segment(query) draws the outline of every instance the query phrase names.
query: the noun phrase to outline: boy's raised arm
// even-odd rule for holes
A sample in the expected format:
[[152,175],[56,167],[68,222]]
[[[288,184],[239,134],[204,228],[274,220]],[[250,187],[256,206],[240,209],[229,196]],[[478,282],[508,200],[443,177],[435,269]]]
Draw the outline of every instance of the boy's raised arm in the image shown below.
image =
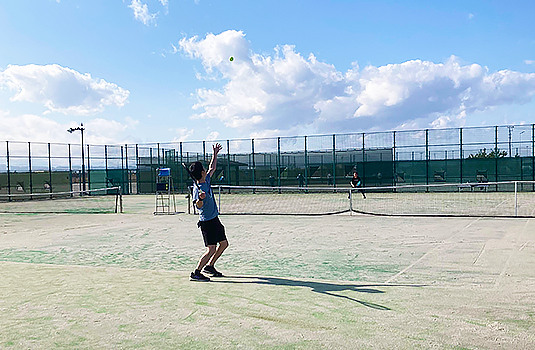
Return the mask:
[[213,153],[211,161],[209,167],[208,172],[211,178],[215,172],[217,165],[217,156],[222,147],[219,143],[217,143],[213,145]]

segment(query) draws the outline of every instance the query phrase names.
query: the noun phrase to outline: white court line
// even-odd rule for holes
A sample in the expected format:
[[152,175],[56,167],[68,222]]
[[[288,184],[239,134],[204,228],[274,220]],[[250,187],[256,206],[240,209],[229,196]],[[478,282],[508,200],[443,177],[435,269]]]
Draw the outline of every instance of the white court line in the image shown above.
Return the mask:
[[484,252],[485,248],[487,242],[485,242],[479,253],[473,262],[472,266],[473,265],[475,265],[475,264],[478,260],[482,254]]
[[395,275],[386,280],[385,283],[389,283],[396,279],[396,278],[404,273],[410,269],[427,256],[444,245],[445,243],[449,243],[450,240],[461,233],[468,228],[473,224],[477,222],[482,218],[480,217],[470,223],[463,228],[462,229],[451,236],[438,245],[431,249],[418,259],[402,270]]

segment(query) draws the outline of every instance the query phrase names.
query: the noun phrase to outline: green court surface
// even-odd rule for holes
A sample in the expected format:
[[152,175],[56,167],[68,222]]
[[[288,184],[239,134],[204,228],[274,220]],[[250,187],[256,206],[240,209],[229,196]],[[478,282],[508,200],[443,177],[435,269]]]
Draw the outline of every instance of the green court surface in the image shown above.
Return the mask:
[[[221,215],[230,245],[216,266],[229,277],[214,279],[208,283],[189,282],[188,277],[205,248],[193,214],[153,215],[154,196],[124,196],[125,214],[0,214],[0,349],[373,349],[535,349],[535,219],[487,218],[391,217],[344,214],[324,216],[263,216]],[[185,199],[177,196],[180,211],[187,211]]]

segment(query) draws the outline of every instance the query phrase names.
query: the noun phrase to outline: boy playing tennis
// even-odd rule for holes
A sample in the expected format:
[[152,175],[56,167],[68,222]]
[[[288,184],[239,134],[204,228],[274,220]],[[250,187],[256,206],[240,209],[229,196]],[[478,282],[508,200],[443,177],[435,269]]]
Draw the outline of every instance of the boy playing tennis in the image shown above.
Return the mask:
[[213,147],[213,155],[207,172],[199,161],[191,164],[189,170],[199,186],[194,186],[193,195],[193,202],[197,207],[199,211],[199,221],[197,225],[201,230],[207,250],[200,259],[195,270],[190,276],[190,281],[210,281],[210,278],[202,274],[201,271],[209,274],[213,277],[223,277],[223,274],[215,269],[214,265],[223,252],[228,246],[228,242],[225,233],[225,229],[218,217],[218,210],[213,193],[211,189],[211,178],[215,172],[217,163],[217,156],[222,147],[218,142]]
[[[357,188],[362,186],[362,183],[357,171],[354,171],[353,174],[350,184],[353,188]],[[364,199],[366,199],[366,197],[363,189],[360,189],[359,192],[361,192],[363,196]]]

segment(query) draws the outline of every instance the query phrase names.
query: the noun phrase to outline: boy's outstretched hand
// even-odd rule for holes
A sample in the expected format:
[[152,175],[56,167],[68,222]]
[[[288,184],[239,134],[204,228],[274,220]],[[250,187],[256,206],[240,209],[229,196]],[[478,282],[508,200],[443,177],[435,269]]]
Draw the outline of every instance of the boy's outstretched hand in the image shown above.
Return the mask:
[[214,155],[217,155],[222,148],[221,144],[217,143],[213,145],[213,151]]

